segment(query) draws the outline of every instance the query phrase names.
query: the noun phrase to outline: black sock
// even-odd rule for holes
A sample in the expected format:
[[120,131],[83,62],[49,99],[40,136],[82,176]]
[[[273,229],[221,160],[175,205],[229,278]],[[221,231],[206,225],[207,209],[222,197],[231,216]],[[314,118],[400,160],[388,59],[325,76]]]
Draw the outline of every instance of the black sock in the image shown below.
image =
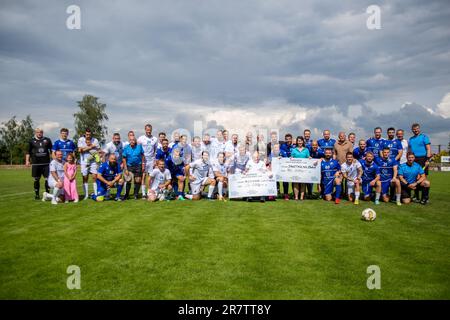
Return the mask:
[[130,191],[131,187],[131,182],[128,182],[126,185],[126,189],[125,198],[128,198],[129,196]]
[[422,199],[420,200],[428,200],[429,196],[429,187],[423,187],[422,190]]
[[45,189],[48,194],[50,191],[50,189],[48,183],[48,179],[45,179]]
[[35,195],[38,196],[39,196],[40,188],[40,181],[35,179],[34,182],[34,187]]
[[140,184],[136,185],[138,184],[134,184],[134,196],[137,197],[139,192],[139,189],[141,185]]

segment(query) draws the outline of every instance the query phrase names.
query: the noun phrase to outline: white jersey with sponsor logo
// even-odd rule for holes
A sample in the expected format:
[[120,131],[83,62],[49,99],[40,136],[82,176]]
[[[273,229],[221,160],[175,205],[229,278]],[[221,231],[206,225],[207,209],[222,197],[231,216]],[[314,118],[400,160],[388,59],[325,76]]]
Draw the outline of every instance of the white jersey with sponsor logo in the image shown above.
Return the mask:
[[191,174],[195,177],[195,180],[191,182],[194,183],[200,183],[206,178],[214,178],[214,175],[211,164],[209,162],[205,162],[201,159],[198,159],[190,164],[190,170]]
[[158,189],[160,184],[163,184],[171,180],[171,175],[169,170],[168,169],[164,169],[163,173],[160,169],[156,168],[150,173],[150,177],[152,178],[151,188],[152,190],[156,190]]
[[121,142],[118,142],[120,143],[116,145],[113,141],[111,141],[107,143],[104,148],[103,151],[105,154],[105,159],[108,159],[109,155],[114,154],[116,157],[117,161],[121,162],[124,146],[125,145]]
[[341,166],[341,171],[342,173],[346,173],[347,177],[351,179],[354,179],[358,177],[358,171],[361,167],[361,163],[357,160],[350,164],[350,165],[346,162],[344,162]]
[[216,138],[212,138],[211,141],[210,155],[210,159],[216,159],[218,154],[221,152],[225,152],[225,146],[226,142],[224,141],[220,141]]
[[[87,151],[80,154],[80,164],[87,164],[88,162],[88,160],[91,156],[93,152],[94,149],[99,150],[100,148],[99,143],[97,139],[92,137],[91,140],[91,144],[95,146],[95,148],[90,150],[91,151]],[[78,140],[77,146],[80,148],[88,147],[87,146],[87,145],[85,137],[80,137]]]
[[157,137],[152,136],[148,137],[147,135],[143,135],[138,138],[137,143],[141,145],[144,151],[144,156],[147,161],[154,161],[155,159],[158,141]]
[[229,165],[225,163],[221,164],[218,161],[212,165],[214,173],[215,172],[219,172],[222,176],[226,177],[228,176],[229,166]]
[[64,179],[64,166],[63,162],[60,162],[56,160],[52,160],[50,163],[49,168],[50,166],[50,174],[48,179],[49,181],[49,185],[55,185],[56,183],[56,181],[51,173],[55,171],[57,175],[62,182]]
[[191,147],[192,161],[197,161],[195,160],[201,159],[203,150],[202,146],[197,147],[191,144],[190,149]]
[[253,159],[251,159],[247,162],[246,167],[246,169],[248,173],[252,173],[265,172],[267,171],[266,165],[265,165],[264,161],[262,161],[254,162]]

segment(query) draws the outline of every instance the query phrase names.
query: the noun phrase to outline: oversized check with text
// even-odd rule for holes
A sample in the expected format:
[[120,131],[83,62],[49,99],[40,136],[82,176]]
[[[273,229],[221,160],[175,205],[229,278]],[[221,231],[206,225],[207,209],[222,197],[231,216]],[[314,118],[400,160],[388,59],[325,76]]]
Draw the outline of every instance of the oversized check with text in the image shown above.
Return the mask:
[[229,175],[228,179],[229,185],[229,198],[255,197],[264,196],[277,196],[277,190],[275,178],[274,176],[270,177],[267,173],[257,173],[239,174],[235,174]]
[[317,159],[295,158],[272,158],[272,171],[275,177],[276,181],[290,182],[313,183],[320,183],[321,173],[320,161]]

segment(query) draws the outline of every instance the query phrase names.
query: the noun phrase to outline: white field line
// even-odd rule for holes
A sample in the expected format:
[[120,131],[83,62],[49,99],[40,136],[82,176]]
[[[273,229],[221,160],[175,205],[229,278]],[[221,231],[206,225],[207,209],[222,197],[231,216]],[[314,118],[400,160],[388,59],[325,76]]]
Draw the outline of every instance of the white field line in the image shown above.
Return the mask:
[[0,195],[0,198],[10,197],[24,195],[34,193],[32,192],[22,192],[20,193],[16,193],[10,194]]

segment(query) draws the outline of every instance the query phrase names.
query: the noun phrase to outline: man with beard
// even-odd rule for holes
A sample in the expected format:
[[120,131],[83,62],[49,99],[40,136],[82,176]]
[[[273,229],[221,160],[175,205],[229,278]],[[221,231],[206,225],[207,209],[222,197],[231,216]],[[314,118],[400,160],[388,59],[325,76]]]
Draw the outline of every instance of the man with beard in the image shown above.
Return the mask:
[[401,204],[401,187],[400,182],[397,177],[398,171],[398,163],[395,159],[391,157],[391,151],[388,147],[384,147],[382,151],[382,156],[375,158],[375,162],[378,166],[380,171],[381,195],[384,202],[389,202],[391,195],[392,194],[388,191],[395,188],[396,199],[396,203],[399,207]]
[[145,160],[145,165],[142,180],[142,197],[145,199],[147,195],[146,192],[149,186],[149,180],[148,175],[153,171],[158,141],[158,139],[152,135],[152,124],[146,124],[144,128],[145,134],[139,137],[137,141],[137,144],[141,145],[144,152]]
[[374,161],[374,153],[370,151],[366,155],[365,160],[360,160],[361,166],[363,171],[362,180],[362,191],[364,194],[364,201],[370,201],[373,187],[376,189],[375,204],[378,206],[381,192],[380,173],[379,168]]
[[415,161],[415,155],[411,152],[407,152],[407,162],[401,165],[399,171],[399,178],[401,183],[402,191],[402,201],[406,204],[411,202],[411,190],[417,191],[422,189],[422,198],[420,202],[421,204],[426,205],[428,202],[429,196],[430,182],[426,178],[425,172],[421,166]]
[[212,197],[216,183],[213,170],[209,160],[209,153],[206,151],[202,151],[202,158],[195,161],[185,167],[185,175],[189,176],[189,180],[191,189],[191,194],[186,195],[186,198],[193,200],[197,200],[201,199],[201,195],[203,190],[206,186],[209,186],[208,191],[208,199],[213,201]]
[[364,160],[368,151],[366,144],[366,141],[363,139],[362,138],[359,142],[359,146],[354,149],[353,151],[353,155],[356,160]]
[[122,168],[122,157],[124,146],[123,148],[123,143],[121,142],[121,138],[119,133],[114,133],[111,141],[106,144],[103,150],[103,162],[109,161],[108,160],[110,155],[114,153],[116,160],[116,161]]
[[387,129],[387,133],[388,139],[384,140],[383,149],[385,148],[389,148],[390,152],[389,157],[394,159],[395,161],[399,162],[402,157],[403,149],[403,147],[401,141],[396,138],[395,135],[395,128],[391,127]]
[[117,192],[115,197],[115,201],[121,201],[120,197],[124,182],[122,178],[122,171],[116,157],[115,153],[110,153],[107,161],[103,162],[100,166],[97,177],[97,194],[92,197],[92,199],[99,202],[106,200],[110,197],[110,192],[111,188],[117,188]]
[[332,154],[332,149],[328,147],[325,151],[325,156],[321,163],[321,187],[323,199],[327,201],[332,201],[333,189],[335,189],[335,204],[339,204],[341,195],[341,168],[337,160],[333,159]]
[[372,152],[374,157],[378,157],[381,155],[381,151],[384,145],[384,141],[385,141],[382,137],[382,131],[381,127],[376,127],[374,130],[374,137],[368,139],[366,142],[367,149]]

